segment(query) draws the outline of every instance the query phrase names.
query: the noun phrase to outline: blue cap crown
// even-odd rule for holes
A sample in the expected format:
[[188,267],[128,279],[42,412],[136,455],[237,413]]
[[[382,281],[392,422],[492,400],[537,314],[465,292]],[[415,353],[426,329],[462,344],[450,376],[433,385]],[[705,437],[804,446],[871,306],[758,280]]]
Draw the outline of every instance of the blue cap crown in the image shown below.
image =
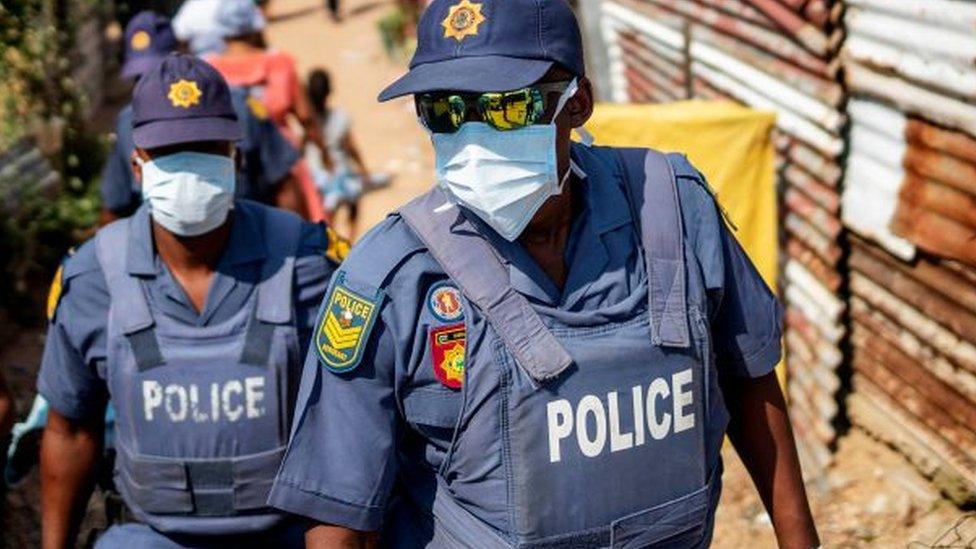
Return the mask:
[[558,64],[578,76],[584,75],[585,71],[581,35],[575,15],[565,0],[435,0],[426,10],[418,25],[418,47],[410,65],[410,72],[381,93],[380,101],[403,95],[442,90],[481,92],[486,91],[504,91],[524,87],[537,81],[553,66]]
[[236,141],[242,138],[228,84],[215,68],[196,57],[183,54],[171,54],[143,75],[136,87],[133,96],[133,139],[136,145],[142,148],[152,148],[190,142],[213,141]]
[[164,16],[147,9],[135,15],[126,26],[124,36],[124,61],[122,69],[122,76],[126,78],[133,78],[138,77],[151,68],[169,53],[176,50],[178,45],[169,19]]

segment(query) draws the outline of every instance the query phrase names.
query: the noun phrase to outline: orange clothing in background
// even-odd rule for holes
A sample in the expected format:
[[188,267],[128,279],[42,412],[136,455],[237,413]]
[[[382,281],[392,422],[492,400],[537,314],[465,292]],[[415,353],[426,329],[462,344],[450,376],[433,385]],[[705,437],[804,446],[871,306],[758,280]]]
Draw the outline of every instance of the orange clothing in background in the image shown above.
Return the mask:
[[[261,100],[267,110],[269,118],[274,121],[282,133],[301,151],[303,144],[288,124],[288,114],[296,112],[296,107],[301,98],[301,90],[296,63],[293,57],[285,52],[273,50],[264,50],[245,55],[216,55],[207,57],[207,61],[221,73],[231,86],[248,89],[252,96]],[[317,188],[305,161],[301,159],[290,172],[298,181],[312,221],[317,222],[326,219],[322,197]]]
[[217,55],[210,57],[206,60],[221,73],[231,86],[247,88],[264,103],[272,120],[284,129],[287,125],[287,115],[295,110],[296,105],[299,100],[300,88],[296,61],[291,55],[282,51],[268,50],[246,55],[237,55],[233,56]]

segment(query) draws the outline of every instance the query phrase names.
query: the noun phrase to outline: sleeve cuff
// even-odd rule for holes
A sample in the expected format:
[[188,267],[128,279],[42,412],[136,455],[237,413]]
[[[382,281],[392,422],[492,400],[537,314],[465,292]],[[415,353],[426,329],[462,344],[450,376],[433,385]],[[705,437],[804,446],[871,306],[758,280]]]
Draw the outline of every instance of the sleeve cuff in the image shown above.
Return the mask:
[[[46,400],[49,408],[53,410],[62,416],[72,420],[83,421],[88,419],[97,413],[99,407],[93,403],[99,399],[92,398],[84,399],[69,398],[47,388],[42,378],[38,383],[38,394]],[[104,413],[104,407],[101,412]]]
[[275,480],[268,498],[268,505],[292,514],[306,517],[320,523],[335,525],[359,531],[371,532],[380,530],[384,513],[383,507],[372,507],[344,502],[320,493],[301,488],[293,481],[279,477]]
[[766,375],[775,370],[777,365],[781,360],[783,355],[781,330],[775,329],[761,347],[740,358],[721,360],[721,352],[717,361],[720,367],[727,367],[734,376],[741,377],[758,378]]
[[748,351],[744,349],[737,353],[726,353],[723,361],[722,352],[718,351],[717,362],[719,366],[728,368],[733,375],[740,377],[758,378],[766,375],[773,371],[782,359],[783,355],[782,340],[782,311],[777,303],[770,317],[770,325],[765,337],[760,345]]
[[782,351],[781,338],[779,334],[772,338],[759,350],[751,355],[739,369],[744,377],[758,378],[766,375],[775,370],[776,367],[782,358]]

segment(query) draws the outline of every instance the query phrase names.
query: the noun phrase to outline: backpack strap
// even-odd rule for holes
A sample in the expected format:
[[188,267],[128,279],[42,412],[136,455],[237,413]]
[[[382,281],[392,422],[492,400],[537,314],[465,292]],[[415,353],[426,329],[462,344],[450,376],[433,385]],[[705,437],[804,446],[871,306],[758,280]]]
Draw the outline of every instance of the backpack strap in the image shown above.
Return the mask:
[[652,341],[655,345],[687,349],[691,344],[689,330],[683,226],[676,180],[673,169],[666,155],[652,149],[616,149],[625,172],[626,186],[635,217],[640,220],[642,242],[645,252],[645,259],[649,288],[648,294]]
[[557,377],[572,364],[572,358],[544,324],[527,300],[512,287],[507,270],[495,251],[456,206],[442,208],[449,200],[440,188],[435,188],[402,207],[398,213],[425,244],[432,255],[463,293],[486,317],[521,367],[538,383]]
[[155,323],[143,288],[138,279],[128,273],[127,263],[131,223],[131,218],[125,218],[100,229],[95,239],[96,256],[105,277],[112,305],[111,309],[114,320],[118,322],[122,333],[129,341],[138,369],[144,371],[162,365],[164,361],[155,331]]

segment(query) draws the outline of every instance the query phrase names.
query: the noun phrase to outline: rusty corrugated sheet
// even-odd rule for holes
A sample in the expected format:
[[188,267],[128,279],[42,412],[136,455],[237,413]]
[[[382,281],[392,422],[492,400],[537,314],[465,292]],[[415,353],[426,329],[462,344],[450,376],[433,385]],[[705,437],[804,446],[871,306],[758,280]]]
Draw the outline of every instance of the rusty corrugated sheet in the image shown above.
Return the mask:
[[849,103],[852,125],[843,207],[845,223],[870,240],[854,239],[849,260],[850,275],[854,392],[847,401],[852,421],[900,449],[948,495],[961,504],[976,501],[976,288],[969,268],[945,261],[950,258],[976,266],[976,63],[976,4],[951,0],[851,0],[844,20],[850,34],[842,55],[847,84],[861,96]]
[[845,150],[844,131],[847,122],[845,89],[838,79],[839,69],[838,49],[842,40],[840,2],[813,0],[794,2],[769,0],[603,0],[601,25],[609,54],[614,98],[619,101],[665,101],[688,97],[732,99],[753,107],[777,112],[777,127],[774,134],[782,195],[783,245],[780,291],[787,308],[785,342],[790,383],[788,389],[796,414],[797,431],[807,474],[816,477],[829,465],[831,449],[837,435],[836,424],[842,413],[839,396],[845,385],[836,372],[843,362],[847,302],[837,296],[845,284],[840,268],[844,257],[841,186],[843,175],[839,159]]

